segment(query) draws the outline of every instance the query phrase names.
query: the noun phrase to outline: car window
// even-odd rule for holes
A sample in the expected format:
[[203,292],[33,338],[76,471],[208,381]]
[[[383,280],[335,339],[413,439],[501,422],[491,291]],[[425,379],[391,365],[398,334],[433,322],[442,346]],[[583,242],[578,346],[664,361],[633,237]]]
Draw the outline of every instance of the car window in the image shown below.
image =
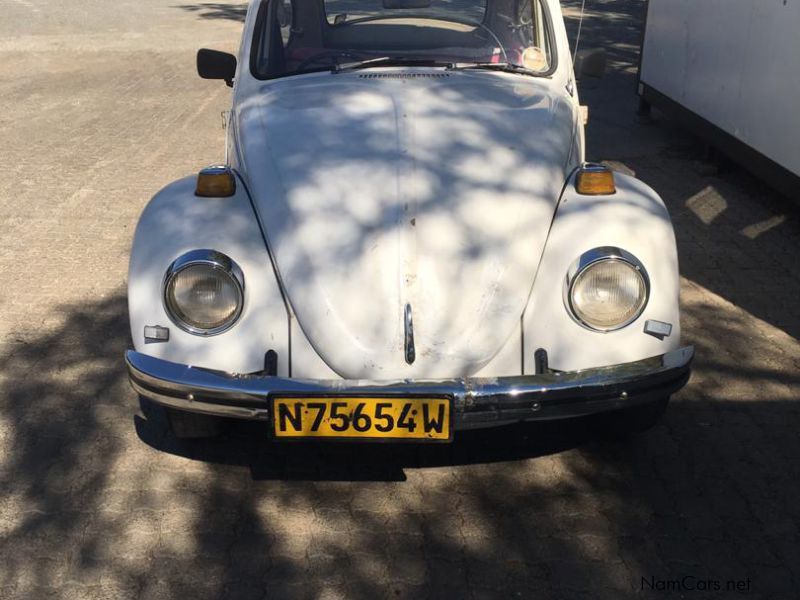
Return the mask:
[[255,28],[251,69],[256,77],[265,79],[333,69],[340,65],[374,60],[373,68],[394,59],[430,66],[501,63],[522,67],[531,74],[548,74],[554,66],[555,59],[550,26],[542,0],[500,0],[489,3],[485,0],[263,0]]
[[523,0],[517,4],[514,19],[517,25],[520,44],[524,49],[520,58],[520,64],[535,71],[547,70],[552,63],[551,41],[546,28],[546,21],[541,0]]
[[415,8],[388,8],[384,5],[393,6],[392,2],[386,2],[382,0],[324,0],[324,7],[327,20],[329,24],[341,24],[350,21],[367,17],[402,15],[410,15],[438,17],[457,17],[476,22],[483,22],[486,11],[486,0],[432,0],[428,5]]
[[276,19],[279,25],[282,43],[284,47],[288,46],[290,40],[293,17],[293,5],[292,0],[274,0],[277,2],[276,13]]

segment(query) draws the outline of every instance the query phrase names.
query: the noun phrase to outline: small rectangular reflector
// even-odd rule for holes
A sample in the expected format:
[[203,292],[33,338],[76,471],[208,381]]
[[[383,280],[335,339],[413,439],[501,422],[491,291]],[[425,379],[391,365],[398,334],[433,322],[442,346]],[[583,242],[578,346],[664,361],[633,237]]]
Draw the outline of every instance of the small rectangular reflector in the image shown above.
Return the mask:
[[169,329],[161,326],[144,326],[144,331],[145,343],[154,342],[169,341]]
[[671,334],[672,326],[671,324],[655,320],[647,320],[644,329],[645,333],[652,335],[661,339],[667,337]]

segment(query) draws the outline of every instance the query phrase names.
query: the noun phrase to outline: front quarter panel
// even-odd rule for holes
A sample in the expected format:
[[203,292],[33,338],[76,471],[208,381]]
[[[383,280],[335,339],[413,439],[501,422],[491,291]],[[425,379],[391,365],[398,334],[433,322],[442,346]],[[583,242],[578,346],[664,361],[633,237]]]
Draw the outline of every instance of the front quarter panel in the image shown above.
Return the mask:
[[[188,177],[168,185],[150,201],[140,218],[134,238],[129,267],[128,296],[132,340],[137,351],[174,362],[240,373],[263,370],[265,353],[272,348],[278,355],[278,375],[289,376],[289,329],[287,313],[261,232],[245,189],[238,181],[236,194],[228,198],[201,198],[194,195],[195,177]],[[174,324],[165,311],[162,299],[162,288],[167,267],[179,256],[193,249],[212,249],[224,253],[239,265],[244,275],[244,308],[238,323],[218,336],[202,337],[185,332]],[[158,325],[169,328],[169,341],[145,343],[144,326]]]
[[[680,338],[678,261],[674,233],[668,212],[659,196],[641,181],[620,173],[615,173],[617,193],[609,196],[581,196],[575,191],[573,174],[565,189],[550,231],[531,296],[523,320],[523,361],[525,374],[534,374],[534,351],[540,347],[548,351],[549,367],[560,370],[573,370],[624,363],[662,354],[679,347]],[[649,276],[651,285],[649,301],[642,315],[630,325],[614,332],[600,333],[588,330],[573,320],[564,304],[564,290],[566,274],[571,264],[584,252],[601,246],[614,246],[630,252],[642,262]],[[662,340],[644,333],[644,324],[649,318],[672,324],[672,334]]]

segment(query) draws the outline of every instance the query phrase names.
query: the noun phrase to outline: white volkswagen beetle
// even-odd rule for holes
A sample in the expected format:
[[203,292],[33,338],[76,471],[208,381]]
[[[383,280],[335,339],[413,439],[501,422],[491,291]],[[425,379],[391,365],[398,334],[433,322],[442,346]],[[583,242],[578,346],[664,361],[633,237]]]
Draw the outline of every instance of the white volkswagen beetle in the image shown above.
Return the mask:
[[[595,414],[609,431],[627,432],[651,426],[688,377],[693,348],[680,346],[678,260],[671,221],[660,197],[639,180],[584,161],[583,121],[566,33],[558,0],[252,0],[247,13],[239,57],[204,49],[197,54],[200,76],[225,80],[233,89],[225,163],[170,184],[153,198],[140,218],[132,248],[128,290],[133,349],[125,356],[132,384],[139,394],[166,407],[175,435],[189,437],[213,434],[221,416],[265,420],[276,439],[450,441],[455,430],[531,420],[552,420]],[[597,56],[582,59],[583,69],[596,69]]]

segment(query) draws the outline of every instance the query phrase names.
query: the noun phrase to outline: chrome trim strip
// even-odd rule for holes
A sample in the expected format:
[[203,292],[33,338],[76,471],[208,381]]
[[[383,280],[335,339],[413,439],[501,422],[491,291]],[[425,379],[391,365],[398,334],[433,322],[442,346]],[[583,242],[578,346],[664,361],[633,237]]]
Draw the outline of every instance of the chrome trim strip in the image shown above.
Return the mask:
[[[199,171],[198,175],[207,175],[211,176],[229,174],[233,177],[233,172],[227,163],[222,164],[215,164],[207,166],[203,168]],[[225,114],[223,111],[223,128],[225,128]]]
[[613,170],[605,165],[601,163],[590,162],[586,162],[577,170],[592,173],[597,173],[610,172]]
[[404,342],[405,360],[409,365],[414,363],[415,359],[415,351],[413,325],[412,310],[410,304],[406,304],[404,312]]
[[549,373],[540,375],[493,378],[466,378],[435,380],[405,380],[383,381],[353,380],[307,380],[255,375],[232,374],[170,362],[133,351],[127,351],[125,357],[132,385],[139,394],[158,403],[175,408],[214,415],[252,419],[267,419],[269,396],[310,394],[326,396],[358,395],[397,396],[421,395],[453,397],[456,411],[465,422],[513,420],[548,419],[575,416],[619,408],[643,402],[660,393],[670,393],[684,385],[695,348],[688,346],[661,355],[629,363],[570,372]]

